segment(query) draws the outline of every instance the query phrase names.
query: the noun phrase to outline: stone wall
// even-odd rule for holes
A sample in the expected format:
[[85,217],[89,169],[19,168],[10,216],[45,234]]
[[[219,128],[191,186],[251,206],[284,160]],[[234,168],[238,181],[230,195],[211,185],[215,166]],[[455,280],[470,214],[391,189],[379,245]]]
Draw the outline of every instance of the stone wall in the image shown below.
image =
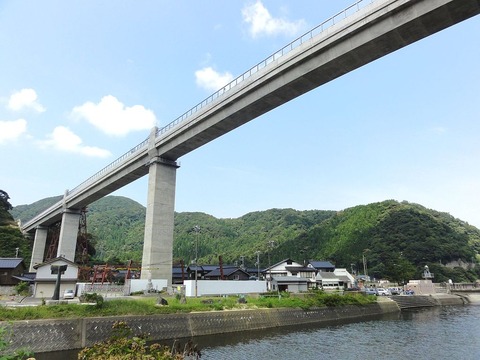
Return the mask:
[[113,324],[117,321],[125,321],[136,334],[149,333],[152,340],[156,341],[173,339],[190,338],[194,336],[209,335],[221,333],[254,330],[276,327],[326,322],[331,321],[367,317],[392,312],[398,312],[400,308],[393,302],[383,302],[364,306],[348,306],[333,308],[322,308],[306,310],[296,309],[271,309],[227,311],[216,311],[197,313],[144,316],[112,317],[73,319],[49,320],[35,320],[8,322],[0,322],[0,326],[10,328],[13,334],[9,349],[15,349],[25,347],[36,353],[62,350],[79,349],[109,338]]

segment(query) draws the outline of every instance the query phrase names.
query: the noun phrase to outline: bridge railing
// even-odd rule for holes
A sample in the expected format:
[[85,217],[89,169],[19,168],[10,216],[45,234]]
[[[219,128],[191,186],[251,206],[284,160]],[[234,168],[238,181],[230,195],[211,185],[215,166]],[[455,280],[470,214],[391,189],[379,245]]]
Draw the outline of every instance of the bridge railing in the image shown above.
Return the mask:
[[320,34],[327,29],[336,24],[340,21],[357,12],[361,9],[377,0],[359,0],[321,23],[306,33],[297,38],[285,46],[251,68],[214,93],[165,126],[157,130],[156,137],[168,131],[178,125],[201,109],[215,100],[231,89],[252,76],[268,65],[289,53],[294,49],[300,46],[307,41]]
[[[377,0],[359,0],[321,23],[306,33],[297,38],[285,46],[251,68],[199,103],[165,126],[157,130],[156,137],[160,136],[175,127],[200,110],[211,103],[236,86],[240,84],[269,65],[292,51],[334,25],[352,15]],[[121,163],[139,150],[147,146],[148,142],[148,138],[118,158],[71,190],[67,192],[67,196],[73,195],[86,187],[115,168]],[[26,223],[31,222],[46,214],[52,209],[58,207],[59,203],[57,203],[34,218]]]

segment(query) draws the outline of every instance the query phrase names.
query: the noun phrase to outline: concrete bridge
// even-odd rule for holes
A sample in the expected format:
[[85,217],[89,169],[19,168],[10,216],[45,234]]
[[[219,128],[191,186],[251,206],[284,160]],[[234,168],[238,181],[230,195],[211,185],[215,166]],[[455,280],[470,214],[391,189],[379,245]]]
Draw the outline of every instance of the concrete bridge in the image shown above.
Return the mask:
[[148,174],[149,178],[142,267],[142,278],[164,278],[171,283],[175,192],[177,161],[180,157],[279,106],[342,75],[428,36],[480,13],[480,0],[361,0],[316,27],[255,66],[163,128],[152,130],[150,137],[70,191],[66,191],[63,200],[38,215],[23,225],[22,230],[27,233],[35,233],[35,237],[30,270],[34,272],[33,265],[43,262],[48,226],[62,221],[57,255],[73,261],[75,256],[75,249],[81,208],[126,185]]

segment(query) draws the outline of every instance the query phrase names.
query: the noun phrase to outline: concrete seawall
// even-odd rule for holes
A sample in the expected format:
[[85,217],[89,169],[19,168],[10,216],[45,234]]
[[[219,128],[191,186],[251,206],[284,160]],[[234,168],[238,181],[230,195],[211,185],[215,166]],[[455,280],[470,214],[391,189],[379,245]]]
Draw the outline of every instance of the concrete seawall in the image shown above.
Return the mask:
[[9,349],[27,348],[36,353],[76,349],[80,349],[86,346],[90,346],[97,342],[106,340],[110,337],[112,326],[116,321],[125,321],[131,327],[135,334],[149,333],[152,340],[156,341],[187,338],[197,336],[262,329],[287,326],[328,322],[338,320],[359,319],[389,313],[400,312],[399,308],[395,302],[386,299],[377,303],[364,306],[349,306],[303,310],[299,309],[270,309],[217,311],[194,313],[144,316],[113,317],[47,320],[35,320],[8,322],[0,322],[0,326],[10,328],[13,334]]

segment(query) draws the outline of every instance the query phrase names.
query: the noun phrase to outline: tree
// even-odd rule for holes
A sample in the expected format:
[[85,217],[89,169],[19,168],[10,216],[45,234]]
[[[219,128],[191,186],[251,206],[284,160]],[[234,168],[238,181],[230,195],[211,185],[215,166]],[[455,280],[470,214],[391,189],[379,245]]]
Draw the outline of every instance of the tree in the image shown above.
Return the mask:
[[9,202],[10,197],[9,197],[8,193],[3,190],[0,190],[0,205],[4,210],[8,211],[13,209],[13,207]]

